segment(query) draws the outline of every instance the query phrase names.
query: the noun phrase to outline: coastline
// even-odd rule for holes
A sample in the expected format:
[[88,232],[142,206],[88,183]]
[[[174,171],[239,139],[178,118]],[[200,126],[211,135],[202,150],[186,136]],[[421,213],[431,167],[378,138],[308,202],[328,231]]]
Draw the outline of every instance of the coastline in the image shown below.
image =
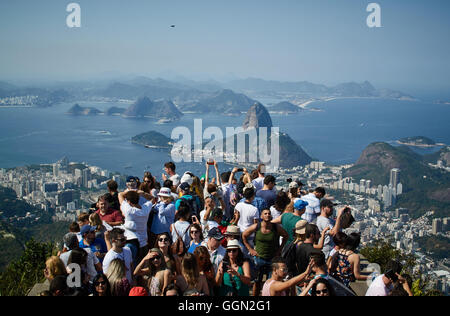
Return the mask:
[[406,101],[421,101],[417,99],[401,98],[393,98],[373,97],[326,97],[328,98],[319,99],[315,99],[309,100],[300,104],[294,103],[296,104],[301,108],[306,110],[308,106],[313,103],[318,102],[327,102],[336,100],[355,99],[370,99],[377,100],[377,99],[381,100],[385,100]]

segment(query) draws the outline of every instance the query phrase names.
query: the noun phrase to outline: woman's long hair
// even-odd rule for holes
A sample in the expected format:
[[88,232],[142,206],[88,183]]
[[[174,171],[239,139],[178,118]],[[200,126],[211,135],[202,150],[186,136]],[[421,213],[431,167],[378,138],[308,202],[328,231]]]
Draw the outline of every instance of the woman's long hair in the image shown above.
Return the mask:
[[93,282],[93,296],[98,296],[98,293],[95,286],[98,281],[102,278],[106,283],[106,296],[111,296],[111,286],[106,275],[100,272],[94,277]]
[[61,275],[66,276],[67,272],[65,266],[63,262],[59,257],[55,256],[51,256],[45,263],[47,272],[48,274],[48,278],[51,280],[55,278],[56,276]]
[[329,282],[325,279],[321,278],[319,278],[312,287],[311,292],[311,296],[317,296],[316,289],[317,291],[317,285],[322,283],[323,285],[324,283],[328,291],[330,297],[331,296],[335,296],[335,293],[333,288]]
[[116,259],[112,260],[108,268],[106,275],[111,287],[111,292],[114,297],[116,292],[118,292],[118,288],[123,279],[126,278],[126,270],[125,263],[120,259]]
[[[199,269],[199,270],[204,272],[206,271],[210,271],[212,266],[212,264],[210,260],[210,255],[206,247],[204,246],[200,246],[196,247],[193,253],[195,256],[196,257]],[[205,263],[204,261],[202,266],[200,262],[200,257],[203,256],[208,259],[206,261]]]
[[187,283],[189,288],[196,288],[200,275],[196,257],[194,254],[188,253],[184,256],[184,257],[182,261],[182,266],[181,271],[183,276]]

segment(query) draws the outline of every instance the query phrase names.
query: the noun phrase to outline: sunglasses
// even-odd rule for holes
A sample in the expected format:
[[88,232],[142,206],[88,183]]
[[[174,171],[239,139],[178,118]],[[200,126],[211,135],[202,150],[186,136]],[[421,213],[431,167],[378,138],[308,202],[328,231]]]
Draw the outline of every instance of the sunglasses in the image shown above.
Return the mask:
[[191,234],[194,233],[199,233],[199,231],[197,230],[193,230],[192,229]]
[[316,290],[316,294],[328,294],[328,289],[324,289],[322,290]]
[[159,242],[169,242],[169,239],[167,238],[161,238],[160,237]]
[[100,282],[96,282],[95,285],[96,286],[102,285],[106,285],[106,281],[98,281]]
[[239,250],[237,249],[233,248],[235,249],[228,249],[225,251],[230,252],[236,252]]
[[153,261],[158,260],[162,259],[160,258],[162,257],[158,255],[158,256],[153,257],[152,259]]
[[122,242],[126,242],[127,240],[127,238],[119,238],[121,239],[116,239],[116,241]]

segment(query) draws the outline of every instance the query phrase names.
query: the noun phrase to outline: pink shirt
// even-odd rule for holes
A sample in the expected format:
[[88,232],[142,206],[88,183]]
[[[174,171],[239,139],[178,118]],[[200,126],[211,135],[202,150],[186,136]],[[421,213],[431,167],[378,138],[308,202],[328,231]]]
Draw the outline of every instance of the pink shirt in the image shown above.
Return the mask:
[[[275,280],[273,279],[267,280],[264,284],[262,292],[262,296],[271,296],[270,293],[270,288],[272,284]],[[277,296],[287,296],[285,291],[283,291]]]

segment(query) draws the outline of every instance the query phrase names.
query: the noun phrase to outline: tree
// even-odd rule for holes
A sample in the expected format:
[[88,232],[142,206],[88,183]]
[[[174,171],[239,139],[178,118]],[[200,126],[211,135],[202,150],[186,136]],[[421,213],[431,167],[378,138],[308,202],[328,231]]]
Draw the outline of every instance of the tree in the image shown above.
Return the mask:
[[10,263],[4,272],[0,274],[0,296],[25,296],[34,285],[35,284],[43,281],[44,277],[43,272],[47,258],[53,255],[56,249],[52,243],[42,243],[36,242],[33,238],[26,243],[23,255],[17,260]]

